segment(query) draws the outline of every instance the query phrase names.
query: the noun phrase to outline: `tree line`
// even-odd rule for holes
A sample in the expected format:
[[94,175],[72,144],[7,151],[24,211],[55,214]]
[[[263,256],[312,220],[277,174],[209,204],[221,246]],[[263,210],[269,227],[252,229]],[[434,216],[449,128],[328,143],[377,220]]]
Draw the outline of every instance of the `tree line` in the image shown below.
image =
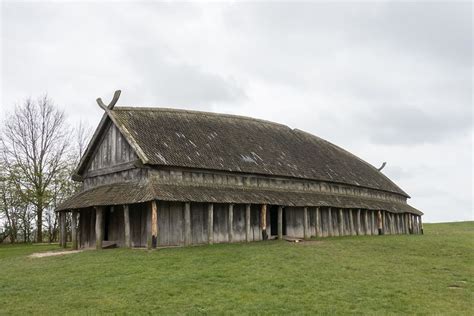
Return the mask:
[[69,124],[63,111],[45,94],[37,99],[28,98],[18,105],[1,120],[0,135],[0,224],[0,242],[7,241],[12,243],[21,242],[54,242],[58,240],[59,230],[58,219],[54,209],[65,199],[80,189],[80,183],[72,181],[71,175],[86,147],[90,134],[90,129],[80,122],[76,127]]

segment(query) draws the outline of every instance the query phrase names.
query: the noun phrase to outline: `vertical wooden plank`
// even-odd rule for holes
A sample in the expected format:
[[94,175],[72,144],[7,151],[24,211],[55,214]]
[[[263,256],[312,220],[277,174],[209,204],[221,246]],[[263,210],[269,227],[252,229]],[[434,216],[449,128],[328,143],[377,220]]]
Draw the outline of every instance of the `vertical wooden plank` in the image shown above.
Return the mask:
[[151,201],[151,209],[152,215],[151,213],[151,218],[152,224],[151,222],[152,227],[151,231],[152,237],[152,248],[156,248],[157,247],[158,237],[158,209],[156,200],[152,200],[154,201]]
[[213,218],[214,210],[214,205],[213,203],[209,203],[208,206],[208,242],[209,244],[213,244],[214,240],[214,228],[213,230],[214,222]]
[[328,236],[330,236],[330,237],[334,236],[333,227],[332,215],[332,211],[330,207],[328,209]]
[[266,214],[267,212],[267,205],[265,204],[264,203],[261,207],[261,224],[262,238],[263,240],[267,240],[268,239],[268,235],[266,230],[267,228]]
[[104,208],[102,207],[95,207],[96,215],[95,227],[96,243],[96,249],[101,251],[102,247],[102,243],[104,236],[103,217],[103,212]]
[[78,243],[77,224],[77,218],[78,212],[76,211],[72,211],[71,223],[72,247],[73,250],[77,250],[78,248]]
[[423,229],[423,224],[421,214],[419,217],[418,215],[419,221],[419,227],[420,233],[423,235],[424,234]]
[[234,203],[233,205],[232,203],[228,205],[228,241],[231,242],[232,242],[234,238],[233,233],[233,215]]
[[376,235],[376,231],[377,227],[376,229],[375,216],[375,211],[371,210],[371,219],[372,235]]
[[356,222],[357,230],[357,235],[362,235],[361,230],[362,232],[361,227],[361,209],[358,209],[357,212]]
[[310,238],[309,235],[308,218],[308,209],[309,208],[305,207],[303,209],[303,233],[304,239],[308,239]]
[[185,245],[190,245],[191,243],[191,207],[190,202],[186,202],[185,204],[184,217],[184,233]]
[[340,236],[344,236],[345,235],[344,230],[344,221],[343,210],[341,209],[339,209],[339,234]]
[[318,206],[316,209],[316,237],[322,237],[322,231],[321,218],[321,214],[320,209]]
[[377,213],[377,221],[378,235],[382,235],[383,233],[383,229],[382,214],[380,210],[378,210]]
[[282,240],[283,238],[283,208],[282,206],[278,206],[278,214],[277,218],[278,222],[278,239]]
[[251,204],[247,204],[245,210],[245,220],[246,238],[246,242],[250,242],[253,238],[251,238]]
[[369,210],[365,210],[365,234],[368,235],[372,235],[372,230],[369,224]]
[[351,209],[348,210],[349,214],[350,231],[350,235],[356,235],[355,227],[354,227],[353,210]]
[[146,245],[148,249],[152,249],[153,244],[152,239],[152,213],[151,204],[147,203],[145,203],[145,209],[144,207],[145,215],[145,235]]
[[131,246],[130,224],[129,207],[128,205],[127,205],[123,205],[123,209],[124,227],[124,244],[125,248],[130,248]]

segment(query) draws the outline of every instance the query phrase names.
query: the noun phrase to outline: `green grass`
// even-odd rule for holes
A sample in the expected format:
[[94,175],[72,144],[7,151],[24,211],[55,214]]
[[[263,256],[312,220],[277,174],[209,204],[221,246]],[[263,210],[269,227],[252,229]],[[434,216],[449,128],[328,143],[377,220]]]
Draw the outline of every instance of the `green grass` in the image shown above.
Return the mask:
[[85,252],[57,257],[29,258],[27,254],[59,248],[55,245],[36,245],[0,246],[0,314],[96,314],[100,313],[131,314],[163,313],[167,314],[200,313],[247,313],[281,314],[286,313],[355,314],[474,314],[473,302],[474,248],[474,222],[425,224],[425,235],[379,236],[328,238],[320,241],[297,244],[280,241],[259,242],[248,244],[227,244],[182,248],[163,249],[154,251],[121,249]]

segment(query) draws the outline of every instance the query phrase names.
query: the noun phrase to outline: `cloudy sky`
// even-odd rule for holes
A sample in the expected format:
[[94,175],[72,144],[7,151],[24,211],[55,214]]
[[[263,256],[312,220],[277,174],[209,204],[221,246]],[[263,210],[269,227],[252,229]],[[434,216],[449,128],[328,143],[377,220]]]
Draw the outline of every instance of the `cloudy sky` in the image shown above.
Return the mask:
[[425,212],[425,222],[434,222],[473,219],[473,170],[472,143],[474,132],[472,102],[472,18],[473,8],[471,2],[360,2],[331,3],[319,2],[292,3],[248,2],[244,3],[98,2],[1,1],[1,61],[0,92],[2,116],[12,110],[15,104],[29,96],[35,97],[47,93],[65,110],[71,122],[86,121],[94,127],[101,117],[101,111],[94,101],[99,96],[108,101],[116,89],[123,89],[119,105],[162,106],[238,114],[275,121],[316,134],[354,153],[377,167],[385,160],[388,164],[383,171],[413,197],[409,203]]

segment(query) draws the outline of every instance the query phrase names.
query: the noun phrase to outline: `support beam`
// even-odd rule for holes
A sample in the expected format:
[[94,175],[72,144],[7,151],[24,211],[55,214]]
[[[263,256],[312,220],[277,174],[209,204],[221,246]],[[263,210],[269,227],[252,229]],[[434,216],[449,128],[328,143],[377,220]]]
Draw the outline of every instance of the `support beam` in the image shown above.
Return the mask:
[[344,223],[343,210],[341,209],[339,209],[339,236],[343,236],[345,235],[344,230]]
[[322,237],[322,225],[320,208],[318,206],[316,209],[316,237]]
[[231,242],[233,241],[233,212],[234,204],[229,204],[228,209],[228,241]]
[[371,210],[370,213],[371,211],[371,217],[372,231],[372,235],[376,235],[376,229],[377,231],[375,220],[375,211]]
[[71,224],[71,234],[72,248],[73,250],[77,250],[78,248],[78,243],[77,224],[77,220],[78,212],[76,211],[72,211]]
[[151,217],[151,221],[152,244],[152,248],[156,248],[157,247],[158,239],[158,209],[156,200],[151,201],[151,212],[152,212]]
[[283,239],[283,206],[278,206],[278,213],[277,217],[278,227],[278,239],[281,240]]
[[130,225],[129,206],[127,205],[123,205],[124,228],[124,244],[125,248],[131,248],[131,242]]
[[413,234],[413,227],[412,218],[412,214],[408,213],[407,216],[408,214],[409,230],[409,234]]
[[152,208],[151,203],[147,203],[146,206],[146,228],[145,226],[146,232],[146,239],[147,249],[152,249],[153,244],[152,231]]
[[303,233],[304,239],[310,239],[309,228],[308,221],[309,223],[308,216],[308,209],[309,208],[305,207],[303,209],[303,223],[304,235]]
[[192,240],[191,233],[191,207],[190,202],[186,202],[184,205],[184,226],[185,224],[184,231],[184,239],[185,245],[190,245]]
[[334,236],[333,228],[332,215],[332,211],[330,207],[328,209],[328,236]]
[[246,237],[246,241],[249,242],[251,241],[251,204],[247,204],[246,207],[245,219]]
[[95,227],[96,241],[96,249],[101,251],[102,247],[102,243],[104,236],[104,229],[103,216],[104,208],[102,207],[95,207],[96,217]]
[[268,235],[266,230],[267,226],[266,216],[267,210],[267,205],[265,204],[264,203],[261,207],[261,215],[260,213],[261,221],[261,226],[262,236],[262,240],[266,240],[268,239]]
[[378,235],[383,235],[383,225],[382,214],[380,210],[378,211],[377,212],[377,221]]
[[347,210],[349,211],[349,217],[350,231],[350,235],[356,235],[355,227],[354,227],[353,210],[351,209]]
[[62,212],[59,212],[59,216],[60,234],[60,239],[59,243],[60,247],[65,248],[66,248],[66,214],[64,211],[60,211]]
[[209,203],[208,206],[208,242],[209,244],[213,244],[214,240],[214,236],[213,223],[214,223],[213,219],[214,211],[214,207],[213,203]]
[[361,224],[362,224],[361,219],[361,211],[359,208],[357,211],[357,217],[356,221],[357,225],[357,235],[362,235]]
[[419,217],[418,215],[419,221],[420,233],[423,235],[424,234],[423,229],[423,224],[421,214]]
[[372,235],[372,230],[370,226],[369,225],[369,210],[365,210],[365,234],[368,235]]

